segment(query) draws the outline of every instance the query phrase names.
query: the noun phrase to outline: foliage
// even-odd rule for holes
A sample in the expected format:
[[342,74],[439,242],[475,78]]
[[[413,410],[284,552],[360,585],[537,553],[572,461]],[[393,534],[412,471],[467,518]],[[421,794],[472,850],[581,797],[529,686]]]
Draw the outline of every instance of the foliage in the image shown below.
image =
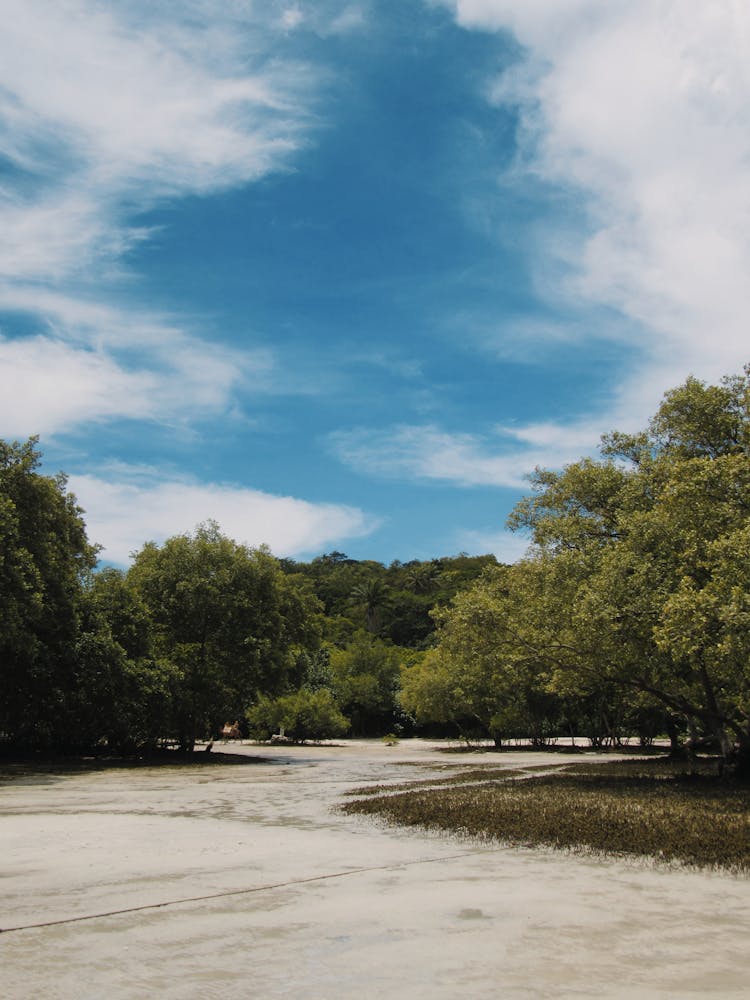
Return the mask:
[[420,724],[449,722],[455,724],[460,731],[464,731],[463,720],[474,716],[469,699],[465,696],[461,677],[456,668],[456,664],[448,660],[438,648],[426,652],[402,667],[401,684],[399,699],[402,706]]
[[40,458],[33,439],[25,444],[0,444],[0,663],[3,697],[0,707],[0,739],[12,746],[133,751],[170,739],[190,748],[198,737],[215,733],[227,718],[238,718],[263,695],[281,698],[303,687],[308,694],[320,691],[323,702],[333,697],[351,714],[357,733],[400,730],[409,723],[397,702],[400,663],[415,654],[395,647],[394,639],[408,647],[428,647],[433,641],[432,607],[444,602],[494,558],[460,556],[424,563],[390,564],[352,560],[337,552],[306,563],[275,559],[266,549],[250,550],[224,537],[210,521],[188,534],[143,546],[127,574],[109,567],[94,573],[97,549],[87,542],[82,513],[66,489],[65,476],[49,477],[38,473]]
[[364,631],[359,631],[345,650],[332,650],[330,660],[333,690],[337,701],[345,715],[351,719],[353,732],[357,735],[368,735],[392,730],[397,714],[397,703],[396,698],[400,673],[401,656],[398,649],[385,643]]
[[86,679],[85,696],[80,706],[80,735],[85,745],[105,744],[108,748],[124,751],[153,747],[169,729],[177,678],[176,670],[167,662],[155,660],[153,653],[150,621],[145,605],[122,571],[106,567],[88,580],[82,596],[82,612],[76,650],[78,668]]
[[314,652],[319,640],[317,600],[293,577],[284,575],[272,555],[265,549],[251,550],[223,536],[214,523],[199,526],[192,534],[172,537],[159,547],[149,542],[136,556],[127,578],[147,608],[153,633],[154,650],[158,658],[171,664],[178,682],[174,690],[173,733],[182,745],[191,748],[197,737],[217,732],[224,719],[240,717],[259,693],[280,692],[293,681],[301,653],[306,650]]
[[394,562],[387,566],[371,560],[360,561],[351,559],[341,552],[331,552],[304,564],[287,559],[281,562],[284,572],[304,576],[311,581],[315,594],[323,603],[325,615],[325,638],[334,645],[341,647],[348,644],[357,630],[363,626],[374,635],[403,647],[426,649],[433,643],[434,625],[431,615],[432,609],[449,603],[453,596],[478,577],[486,566],[497,564],[493,555],[473,557],[464,554],[426,561]]
[[556,603],[565,597],[564,591],[552,591],[545,597],[543,576],[536,563],[522,563],[515,566],[489,568],[472,588],[456,596],[452,605],[436,615],[439,625],[440,646],[404,672],[401,700],[420,722],[453,722],[464,736],[478,725],[483,733],[492,735],[497,743],[523,735],[542,745],[556,731],[561,709],[560,700],[547,689],[551,669],[530,640],[533,626],[548,621],[540,613],[549,600]]
[[327,646],[323,645],[312,653],[302,650],[297,664],[301,667],[301,674],[303,682],[303,686],[312,691],[332,688],[333,678],[330,662],[330,650]]
[[[595,512],[580,494],[571,490],[568,498],[579,506],[574,521],[608,521],[613,535],[605,545],[580,544],[579,557],[593,554],[593,565],[577,596],[572,624],[582,653],[577,665],[589,673],[593,666],[626,685],[647,693],[713,737],[726,752],[733,739],[746,747],[750,733],[750,657],[748,551],[750,523],[750,411],[750,386],[747,373],[741,378],[725,379],[719,387],[708,387],[694,379],[669,393],[646,433],[638,438],[605,441],[605,461],[600,466],[611,476],[612,461],[628,457],[630,464],[619,470],[621,484]],[[531,528],[539,526],[552,552],[569,543],[569,531],[558,529],[561,507],[545,487],[538,493]],[[564,486],[564,472],[553,488]]]
[[586,737],[594,744],[615,743],[628,733],[647,743],[666,732],[675,748],[686,732],[693,741],[709,740],[750,775],[750,368],[711,387],[693,378],[668,393],[646,429],[636,434],[612,433],[603,438],[600,457],[581,459],[558,472],[536,469],[529,494],[516,505],[509,525],[531,533],[530,555],[513,566],[499,566],[493,556],[459,556],[386,565],[333,552],[306,563],[275,559],[266,548],[251,550],[223,536],[213,522],[159,544],[146,543],[127,574],[107,568],[95,574],[96,549],[88,542],[82,515],[62,476],[42,476],[35,441],[0,445],[0,739],[14,746],[138,748],[168,737],[186,747],[255,706],[304,691],[303,699],[318,693],[349,717],[356,735],[382,734],[422,726],[451,726],[465,737],[491,735],[498,744],[523,736],[542,746],[561,734]]
[[96,563],[96,549],[88,542],[81,509],[66,488],[65,476],[43,476],[38,470],[41,458],[33,438],[22,444],[0,442],[0,691],[0,735],[9,742],[29,747],[76,744],[78,737],[78,706],[85,693],[87,680],[76,663],[76,648],[82,583]]
[[382,580],[375,577],[371,577],[357,584],[351,592],[351,602],[361,608],[364,612],[367,631],[374,634],[378,631],[380,620],[380,611],[388,604],[388,589]]
[[278,732],[295,742],[326,739],[344,735],[350,727],[349,722],[338,709],[330,691],[326,689],[312,690],[304,688],[276,698],[263,695],[246,713],[251,735],[266,741]]
[[527,716],[529,727],[542,715],[552,723],[557,711],[549,696],[564,699],[560,707],[568,719],[599,716],[599,726],[614,740],[625,721],[660,704],[664,728],[673,733],[683,725],[713,738],[726,754],[734,743],[747,756],[750,748],[750,374],[726,379],[718,386],[706,386],[693,378],[669,393],[647,430],[637,435],[613,434],[604,439],[601,460],[584,459],[558,472],[535,470],[532,493],[517,505],[510,526],[530,530],[535,547],[531,557],[506,570],[490,570],[440,617],[439,687],[445,688],[446,665],[468,710],[488,728],[511,729]]

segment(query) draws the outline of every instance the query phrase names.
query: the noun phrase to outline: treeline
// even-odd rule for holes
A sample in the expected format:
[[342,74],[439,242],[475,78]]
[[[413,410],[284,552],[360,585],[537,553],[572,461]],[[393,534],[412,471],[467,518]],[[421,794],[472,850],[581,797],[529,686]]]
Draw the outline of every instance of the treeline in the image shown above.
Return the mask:
[[612,433],[603,439],[600,458],[580,460],[559,472],[535,470],[530,494],[515,507],[510,525],[531,535],[529,556],[512,566],[499,565],[493,556],[446,558],[384,565],[334,552],[306,562],[275,558],[266,548],[250,549],[223,536],[214,523],[139,550],[129,570],[97,569],[97,550],[87,539],[83,517],[63,478],[41,475],[36,442],[0,445],[0,668],[0,741],[10,748],[141,750],[167,740],[187,749],[235,720],[243,734],[264,738],[280,731],[292,739],[422,732],[510,740],[527,737],[541,747],[561,736],[584,737],[595,745],[637,735],[644,744],[666,734],[674,745],[707,743],[746,766],[750,755],[750,368],[711,386],[693,379],[668,393],[646,430],[638,434]]
[[684,740],[711,745],[748,772],[750,756],[750,368],[709,387],[693,378],[668,394],[646,430],[638,434],[613,433],[602,439],[601,458],[580,460],[558,473],[536,469],[530,494],[515,507],[510,526],[530,532],[533,545],[527,558],[512,566],[493,568],[438,615],[439,629],[437,647],[405,671],[401,701],[420,720],[451,720],[464,729],[473,726],[499,742],[521,735],[542,744],[560,734],[583,734],[596,743],[638,733],[646,744],[656,735],[668,734],[676,748]]
[[269,736],[281,730],[294,740],[342,734],[371,735],[414,726],[399,705],[401,668],[434,642],[433,608],[447,603],[495,559],[491,556],[450,558],[385,566],[332,553],[307,563],[276,559],[266,548],[251,549],[224,537],[215,523],[200,525],[193,533],[142,546],[129,570],[97,569],[97,548],[88,541],[82,512],[67,489],[65,476],[42,476],[35,439],[22,444],[0,442],[0,670],[0,742],[11,749],[138,751],[169,742],[190,750],[198,740],[217,736],[226,722],[237,722],[243,735]]
[[434,645],[435,623],[432,613],[434,608],[447,605],[455,595],[479,577],[485,568],[498,565],[493,555],[471,556],[464,554],[425,561],[394,562],[387,566],[375,561],[349,559],[344,553],[332,552],[305,563],[284,559],[279,562],[285,574],[304,576],[323,605],[325,638],[335,645],[345,645],[357,630],[364,628],[370,634],[395,645],[420,650]]

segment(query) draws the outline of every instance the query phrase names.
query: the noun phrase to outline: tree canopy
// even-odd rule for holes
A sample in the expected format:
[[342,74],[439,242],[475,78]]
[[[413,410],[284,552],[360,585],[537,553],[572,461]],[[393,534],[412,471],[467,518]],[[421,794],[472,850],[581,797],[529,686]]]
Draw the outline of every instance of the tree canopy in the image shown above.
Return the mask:
[[173,537],[160,546],[148,542],[135,557],[128,578],[149,613],[155,657],[171,664],[176,676],[173,727],[181,745],[191,747],[197,738],[215,732],[226,718],[241,718],[247,706],[261,694],[278,693],[294,683],[298,660],[303,651],[314,652],[319,644],[319,602],[296,577],[283,575],[276,559],[265,549],[250,549],[223,536],[216,524],[201,524],[192,534]]
[[146,747],[167,738],[188,749],[230,720],[249,720],[258,732],[280,725],[300,739],[350,730],[357,735],[449,724],[467,736],[479,733],[501,742],[521,735],[540,745],[562,733],[599,742],[633,732],[648,741],[657,733],[709,740],[726,756],[736,753],[743,768],[750,759],[750,369],[713,386],[692,378],[666,394],[656,414],[640,434],[610,433],[602,439],[600,453],[557,470],[535,469],[529,493],[514,507],[509,526],[530,535],[529,556],[510,567],[491,556],[455,556],[386,565],[333,552],[306,563],[277,559],[265,548],[251,549],[224,536],[214,522],[140,549],[128,571],[96,567],[97,549],[88,541],[82,513],[62,476],[42,475],[36,441],[0,445],[0,741],[23,748]]
[[[660,708],[666,730],[679,723],[714,740],[726,754],[734,745],[746,756],[750,747],[750,375],[747,369],[742,376],[724,379],[719,386],[708,386],[693,378],[667,394],[645,432],[634,435],[614,433],[603,438],[601,459],[582,459],[559,472],[537,469],[532,478],[532,492],[515,507],[509,524],[531,534],[533,553],[509,570],[491,570],[467,592],[458,596],[442,618],[439,648],[440,663],[450,665],[470,712],[491,730],[493,709],[530,696],[578,697],[578,711],[586,698],[605,697],[612,718],[628,706],[631,711]],[[445,686],[442,674],[435,684]]]
[[96,549],[88,542],[83,516],[74,496],[67,491],[65,476],[43,476],[38,470],[41,457],[34,438],[22,444],[0,442],[0,667],[3,696],[0,702],[0,732],[22,746],[68,744],[75,741],[77,724],[76,704],[85,683],[78,670],[76,651],[82,583],[96,564]]

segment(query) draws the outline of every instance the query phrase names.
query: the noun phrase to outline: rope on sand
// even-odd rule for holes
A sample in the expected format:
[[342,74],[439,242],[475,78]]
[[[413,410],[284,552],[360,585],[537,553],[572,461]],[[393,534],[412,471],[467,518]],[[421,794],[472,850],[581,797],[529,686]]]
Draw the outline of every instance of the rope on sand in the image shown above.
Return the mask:
[[418,865],[455,860],[476,854],[476,851],[467,851],[457,854],[448,856],[425,858],[393,864],[358,868],[316,876],[263,885],[165,901],[102,912],[36,923],[0,928],[0,934],[52,927],[181,905],[256,893],[372,872],[397,870]]

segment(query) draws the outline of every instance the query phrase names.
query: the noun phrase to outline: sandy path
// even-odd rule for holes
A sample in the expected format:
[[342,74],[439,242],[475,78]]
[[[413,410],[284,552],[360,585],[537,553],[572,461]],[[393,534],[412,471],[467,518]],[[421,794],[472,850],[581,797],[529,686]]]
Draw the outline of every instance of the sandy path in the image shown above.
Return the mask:
[[[117,770],[51,775],[17,775],[0,783],[0,928],[64,921],[0,934],[0,995],[54,998],[226,997],[381,998],[397,995],[417,998],[654,997],[747,997],[750,990],[750,880],[722,875],[653,870],[639,864],[588,860],[540,851],[491,848],[448,838],[391,830],[333,811],[346,789],[372,781],[398,781],[428,775],[425,765],[477,765],[479,758],[459,760],[420,740],[389,748],[373,741],[332,748],[240,748],[240,752],[270,758],[262,764]],[[550,754],[483,758],[488,764],[550,763]]]

